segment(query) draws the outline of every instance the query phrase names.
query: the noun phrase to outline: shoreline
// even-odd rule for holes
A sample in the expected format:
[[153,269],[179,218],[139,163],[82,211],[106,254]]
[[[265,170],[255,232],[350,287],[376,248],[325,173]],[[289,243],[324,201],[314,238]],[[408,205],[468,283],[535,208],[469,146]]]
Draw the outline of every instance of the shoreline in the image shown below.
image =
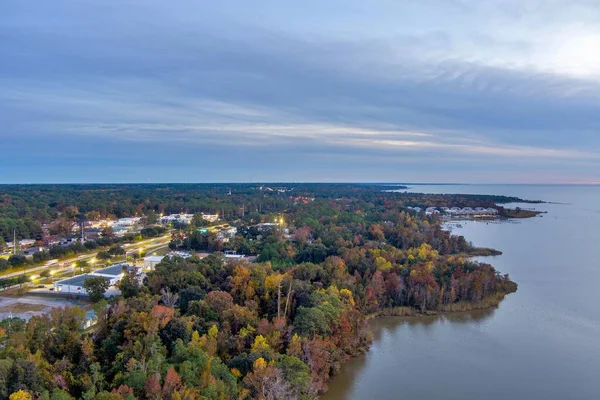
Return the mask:
[[[382,318],[412,318],[441,317],[448,315],[467,313],[477,311],[493,310],[499,308],[500,303],[510,294],[515,292],[510,292],[487,297],[477,304],[469,302],[460,302],[455,304],[468,307],[463,309],[454,309],[438,310],[434,310],[423,312],[411,307],[400,307],[388,308],[375,313],[364,315],[369,326],[369,332],[372,334],[370,322]],[[359,353],[348,358],[339,368],[343,368],[347,361],[359,357],[364,356],[371,350],[372,341],[368,347]],[[335,374],[329,375],[328,382],[339,374],[339,370]],[[325,391],[318,394],[319,398],[329,392],[329,388]]]
[[411,307],[399,307],[389,308],[379,311],[379,312],[366,315],[366,319],[369,320],[386,317],[421,317],[438,316],[484,310],[489,310],[498,308],[500,304],[505,298],[507,296],[514,292],[504,293],[493,296],[488,296],[479,303],[465,302],[460,302],[448,305],[444,309],[438,310],[428,310],[422,312],[415,308]]

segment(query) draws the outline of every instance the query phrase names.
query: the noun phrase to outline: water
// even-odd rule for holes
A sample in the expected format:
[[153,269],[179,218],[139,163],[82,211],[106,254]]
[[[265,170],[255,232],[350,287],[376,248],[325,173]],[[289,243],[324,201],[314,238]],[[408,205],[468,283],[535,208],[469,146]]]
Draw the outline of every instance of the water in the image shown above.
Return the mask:
[[459,185],[453,186],[418,186],[410,189],[417,192],[498,194],[556,202],[551,204],[521,205],[549,212],[541,217],[505,223],[462,222],[463,228],[453,228],[454,233],[461,234],[478,246],[493,247],[503,251],[503,256],[484,258],[519,284],[518,292],[508,296],[496,310],[427,318],[388,318],[375,320],[372,324],[375,338],[372,348],[366,355],[351,360],[331,382],[329,391],[322,399],[488,399],[600,399],[600,186],[539,186]]

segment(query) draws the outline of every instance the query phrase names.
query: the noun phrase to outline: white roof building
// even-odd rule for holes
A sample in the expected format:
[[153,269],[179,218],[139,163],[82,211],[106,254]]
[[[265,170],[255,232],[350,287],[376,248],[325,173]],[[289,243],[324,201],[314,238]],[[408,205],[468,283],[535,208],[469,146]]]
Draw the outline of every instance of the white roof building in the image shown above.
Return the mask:
[[144,262],[143,266],[144,270],[154,270],[155,266],[161,262],[164,258],[164,256],[156,255],[151,255],[144,258]]
[[62,293],[80,294],[87,295],[86,289],[83,287],[86,279],[101,277],[109,281],[109,286],[113,286],[117,285],[127,270],[128,270],[132,267],[128,264],[117,264],[93,272],[88,274],[79,275],[58,281],[54,283],[55,292]]

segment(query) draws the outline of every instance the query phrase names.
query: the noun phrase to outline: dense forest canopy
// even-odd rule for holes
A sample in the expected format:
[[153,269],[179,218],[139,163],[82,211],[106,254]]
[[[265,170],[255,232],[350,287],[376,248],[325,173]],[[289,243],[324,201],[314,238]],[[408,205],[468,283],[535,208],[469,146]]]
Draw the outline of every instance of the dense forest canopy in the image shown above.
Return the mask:
[[[173,236],[172,248],[217,251],[204,258],[166,257],[140,284],[134,276],[127,276],[119,283],[122,294],[107,304],[103,299],[95,305],[99,322],[89,331],[83,329],[84,312],[77,308],[54,309],[50,314],[32,318],[27,322],[16,319],[0,321],[0,399],[73,399],[314,399],[327,388],[327,381],[347,359],[367,350],[371,340],[367,318],[381,314],[435,313],[497,306],[505,295],[516,290],[516,285],[489,265],[470,261],[467,256],[476,250],[465,239],[441,230],[439,219],[407,211],[406,205],[446,204],[485,205],[513,199],[486,196],[426,195],[382,192],[380,185],[306,185],[270,191],[249,185],[143,185],[10,187],[3,196],[3,218],[56,218],[71,206],[79,213],[122,216],[151,211],[162,212],[227,210],[224,217],[239,227],[238,233],[228,244],[190,225],[181,236]],[[257,255],[257,262],[228,262],[220,251],[228,248]],[[257,230],[252,223],[279,220],[268,230]],[[296,201],[304,195],[308,201]]]

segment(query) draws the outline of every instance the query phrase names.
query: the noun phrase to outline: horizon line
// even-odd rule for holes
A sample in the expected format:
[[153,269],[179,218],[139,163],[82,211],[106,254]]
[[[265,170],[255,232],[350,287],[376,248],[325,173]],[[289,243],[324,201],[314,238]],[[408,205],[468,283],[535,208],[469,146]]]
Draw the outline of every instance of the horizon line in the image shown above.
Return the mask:
[[30,182],[10,183],[0,182],[0,186],[23,186],[46,185],[187,185],[191,185],[195,184],[204,185],[217,184],[221,185],[232,184],[297,184],[365,184],[388,185],[412,185],[425,186],[429,185],[440,186],[500,186],[504,185],[517,186],[596,186],[600,185],[600,181],[596,182],[557,182],[553,183],[545,182],[501,182],[497,183],[457,182],[392,182],[370,181],[270,181],[219,181],[187,182],[183,181],[175,182],[143,182],[139,181],[121,182],[109,182],[105,181],[99,182]]

